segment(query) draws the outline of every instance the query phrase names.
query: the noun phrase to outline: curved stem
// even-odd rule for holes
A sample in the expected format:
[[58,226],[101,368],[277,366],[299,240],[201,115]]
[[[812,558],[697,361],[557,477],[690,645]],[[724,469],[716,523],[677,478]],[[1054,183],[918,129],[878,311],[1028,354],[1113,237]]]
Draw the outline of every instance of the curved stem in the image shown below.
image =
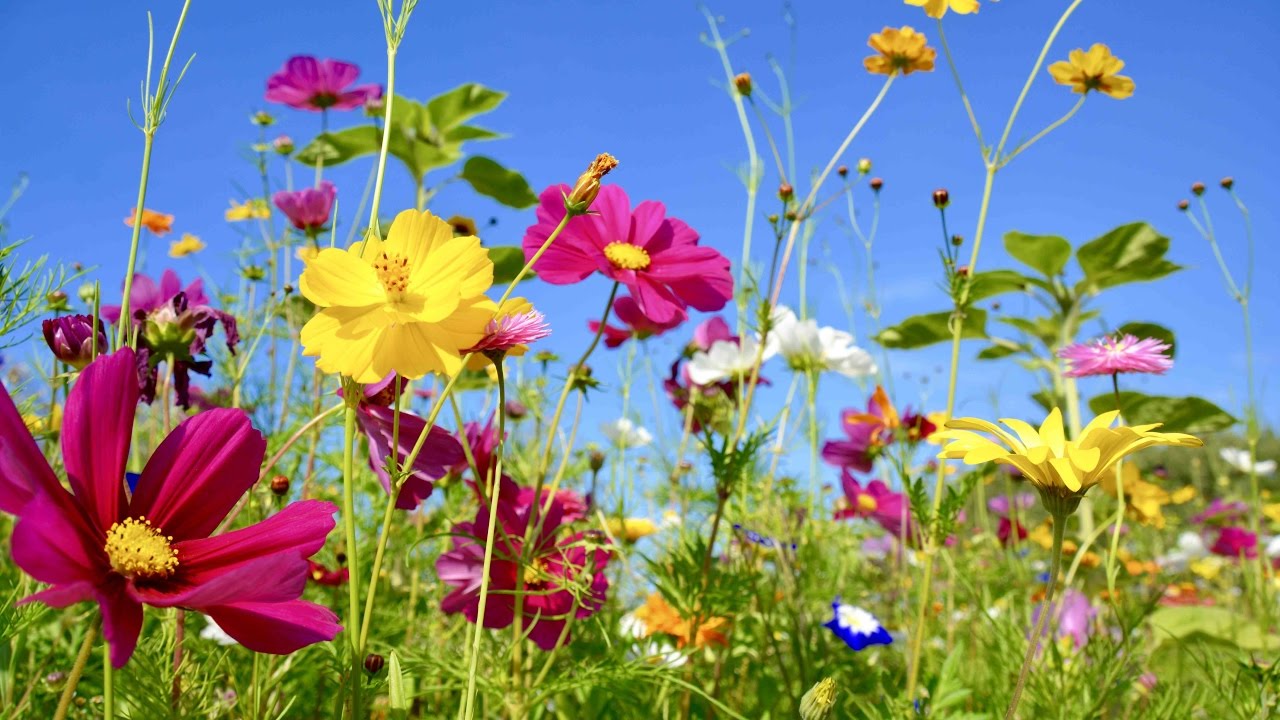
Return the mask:
[[54,716],[54,720],[65,720],[83,672],[93,648],[100,624],[94,621],[86,630],[84,639],[67,679]]
[[1072,118],[1084,104],[1086,95],[1082,95],[1069,111],[1028,140],[1019,145],[1007,155],[998,159],[1000,167],[1007,165],[1011,160]]
[[998,145],[993,155],[989,158],[988,162],[998,162],[1012,130],[1016,118],[1033,82],[1037,76],[1054,41],[1067,20],[1077,7],[1081,4],[1082,0],[1073,0],[1055,25],[1044,44],[1007,120],[1005,127]]
[[965,109],[978,142],[984,161],[987,161],[987,149],[983,137],[980,126],[967,94],[964,89],[957,67],[954,61],[945,33],[942,18],[938,17],[938,25],[939,37],[942,48],[954,81],[959,92]]
[[1029,641],[1029,644],[1010,703],[1005,715],[1005,720],[1013,720],[1033,661],[1049,616],[1053,613],[1052,602],[1060,568],[1065,526],[1068,515],[1053,515],[1053,538],[1051,550],[1051,568],[1039,614]]

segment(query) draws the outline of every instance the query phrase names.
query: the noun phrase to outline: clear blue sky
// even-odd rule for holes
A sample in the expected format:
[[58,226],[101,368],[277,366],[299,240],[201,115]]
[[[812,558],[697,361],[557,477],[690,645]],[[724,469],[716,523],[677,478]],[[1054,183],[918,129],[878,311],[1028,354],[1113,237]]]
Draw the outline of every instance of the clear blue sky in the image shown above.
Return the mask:
[[[1235,412],[1240,407],[1244,367],[1237,307],[1227,298],[1207,247],[1174,208],[1194,179],[1207,182],[1229,262],[1243,272],[1243,240],[1217,179],[1229,173],[1252,208],[1258,241],[1257,354],[1264,413],[1274,422],[1280,352],[1280,288],[1267,278],[1278,264],[1280,100],[1273,88],[1280,71],[1280,6],[1269,0],[1139,3],[1086,0],[1062,32],[1049,60],[1098,41],[1109,43],[1138,85],[1126,102],[1091,96],[1078,117],[999,175],[982,265],[988,269],[1008,264],[997,238],[1008,229],[1063,235],[1079,243],[1126,221],[1147,220],[1173,240],[1171,258],[1189,269],[1170,280],[1111,293],[1103,308],[1107,321],[1145,320],[1173,326],[1179,336],[1177,367],[1170,376],[1139,381],[1147,393],[1204,395]],[[422,3],[410,25],[399,63],[400,91],[421,99],[471,80],[507,91],[511,98],[482,123],[511,137],[476,149],[524,172],[535,188],[573,179],[596,152],[610,150],[623,162],[613,177],[636,199],[657,198],[735,261],[739,254],[744,198],[732,169],[744,160],[743,141],[713,52],[698,41],[705,21],[693,2]],[[119,286],[130,232],[120,223],[134,199],[142,138],[124,114],[145,69],[146,9],[154,9],[161,52],[181,4],[123,0],[109,4],[5,3],[0,14],[10,110],[0,115],[0,183],[28,172],[31,187],[8,219],[12,237],[32,237],[28,250],[97,266],[105,289]],[[148,205],[177,215],[176,230],[198,233],[210,246],[200,258],[213,275],[227,281],[237,235],[221,219],[228,200],[257,182],[245,156],[256,131],[246,118],[261,107],[265,78],[296,52],[360,63],[365,81],[383,81],[383,32],[373,2],[196,0],[178,54],[197,56],[158,137]],[[974,142],[951,80],[943,67],[898,81],[846,158],[871,157],[886,184],[878,250],[886,320],[944,308],[936,265],[937,224],[928,196],[939,185],[952,191],[952,231],[972,237],[982,173]],[[894,0],[873,2],[795,1],[798,45],[792,53],[781,1],[713,3],[727,34],[748,27],[751,35],[730,48],[737,69],[750,71],[776,97],[766,58],[770,52],[791,66],[801,173],[820,167],[880,86],[861,66],[867,35],[885,25],[914,24],[936,44],[936,26],[918,10]],[[996,134],[1064,0],[984,2],[979,16],[947,17],[949,39],[987,134]],[[608,284],[597,278],[580,287],[530,289],[555,328],[554,347],[576,355]],[[983,413],[1000,387],[1002,410],[1031,413],[1016,366],[966,362],[959,398],[962,413]],[[483,236],[490,244],[517,244],[531,217],[452,188],[434,202],[436,212],[499,219]],[[940,350],[895,357],[894,370],[934,377],[926,386],[897,381],[905,402],[940,404],[945,354]],[[1014,136],[1028,136],[1067,109],[1076,98],[1042,74],[1032,90]],[[830,219],[817,232],[850,283],[862,278],[861,258]],[[349,212],[361,194],[367,163],[330,172]],[[274,106],[282,130],[301,140],[315,133],[317,116]],[[830,435],[838,407],[864,401],[855,384],[827,380]],[[402,169],[389,167],[385,215],[413,202]],[[843,325],[845,316],[824,282],[810,294],[823,322]],[[650,348],[660,369],[689,333],[680,332]],[[190,261],[170,261],[153,239],[149,272],[171,265],[190,276]],[[618,413],[617,399],[605,395],[593,401],[593,422]],[[609,378],[615,355],[593,363]],[[1086,396],[1106,389],[1085,383]],[[358,119],[334,117],[335,127]]]

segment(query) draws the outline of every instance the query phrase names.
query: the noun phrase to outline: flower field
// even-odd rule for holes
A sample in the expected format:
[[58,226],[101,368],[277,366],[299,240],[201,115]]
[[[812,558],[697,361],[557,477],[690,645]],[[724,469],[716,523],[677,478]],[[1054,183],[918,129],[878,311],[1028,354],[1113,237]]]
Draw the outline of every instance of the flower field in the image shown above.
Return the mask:
[[[564,134],[565,147],[525,148],[506,93],[480,83],[441,84],[414,46],[464,53],[494,39],[450,36],[450,8],[406,0],[318,5],[339,48],[354,47],[339,29],[379,40],[362,65],[322,50],[327,38],[275,35],[254,80],[237,80],[250,122],[226,132],[242,158],[224,196],[183,201],[179,168],[201,166],[213,146],[168,142],[202,113],[189,84],[236,58],[202,44],[217,12],[188,0],[146,15],[150,43],[139,94],[129,101],[131,176],[94,177],[131,198],[87,240],[44,242],[39,183],[59,172],[39,164],[17,179],[0,217],[0,718],[293,718],[728,719],[1263,718],[1280,716],[1280,443],[1273,432],[1276,316],[1267,241],[1275,218],[1250,210],[1255,177],[1180,180],[1160,219],[1111,222],[1113,207],[1057,207],[1086,138],[1113,135],[1148,83],[1166,98],[1179,79],[1152,61],[1126,66],[1125,33],[1069,0],[1019,10],[1017,0],[897,0],[853,9],[860,26],[842,28],[840,77],[856,77],[855,95],[805,90],[786,54],[803,54],[804,3],[782,3],[773,16],[792,46],[751,52],[731,8],[686,8],[680,32],[697,33],[716,113],[686,119],[732,141],[729,155],[686,144],[687,157],[648,153],[681,133],[622,116],[653,117],[573,75],[612,64],[596,41],[502,68],[510,79],[559,73],[570,112],[525,121]],[[656,70],[630,74],[631,100],[680,116],[683,96]],[[892,156],[903,141],[879,129],[944,136],[967,160]],[[1027,57],[975,39],[971,29],[1018,12]],[[925,165],[937,188],[898,205],[890,170]],[[1095,179],[1140,162],[1108,151],[1090,159]],[[730,191],[701,202],[696,185],[717,176]],[[1057,217],[1091,231],[1071,238],[1049,233]],[[1141,154],[1149,126],[1118,143]],[[711,156],[720,175],[688,169]],[[503,153],[544,167],[512,168]]]

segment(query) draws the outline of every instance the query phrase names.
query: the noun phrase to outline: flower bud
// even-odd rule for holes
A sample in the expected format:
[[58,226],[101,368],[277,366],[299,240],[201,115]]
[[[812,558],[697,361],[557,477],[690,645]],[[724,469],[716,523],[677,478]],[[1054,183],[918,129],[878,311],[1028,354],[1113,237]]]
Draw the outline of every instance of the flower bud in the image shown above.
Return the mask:
[[779,185],[778,194],[779,198],[785,201],[791,199],[794,195],[794,188],[788,183],[783,183]]
[[941,188],[934,191],[932,195],[933,203],[935,207],[941,210],[949,206],[950,199],[948,190],[944,188]]
[[522,403],[517,400],[512,399],[505,402],[505,412],[507,417],[513,420],[520,420],[524,418],[528,415],[528,408]]
[[242,273],[245,279],[256,282],[264,280],[266,276],[266,270],[260,266],[254,265],[250,265],[242,268]]
[[870,158],[860,158],[857,163],[857,169],[858,173],[863,175],[867,174],[871,171],[872,165]]
[[375,653],[370,653],[365,657],[363,665],[366,671],[371,675],[376,676],[382,669],[385,663],[385,657]]
[[68,298],[67,294],[61,290],[56,290],[46,294],[46,299],[49,309],[55,311],[64,311],[69,309]]
[[59,360],[78,369],[84,369],[93,359],[94,340],[95,330],[97,336],[96,345],[98,353],[105,353],[108,349],[107,339],[104,326],[101,321],[88,315],[66,315],[44,320],[42,324],[42,331],[47,343],[55,357]]
[[566,211],[574,215],[585,214],[599,193],[601,179],[618,165],[618,160],[608,153],[601,153],[590,165],[586,171],[580,175],[572,189],[565,199]]
[[1187,211],[1189,208],[1189,201],[1185,199],[1180,199],[1177,204],[1178,209],[1182,211]]
[[92,305],[96,296],[96,286],[92,283],[86,282],[80,286],[77,292],[78,297],[85,305]]
[[743,72],[735,76],[733,80],[735,87],[740,94],[745,97],[750,97],[752,90],[752,79],[749,73]]
[[269,113],[265,111],[257,111],[251,118],[251,122],[256,125],[262,127],[267,127],[273,125],[276,119]]
[[884,182],[881,178],[877,177],[871,179],[869,183],[870,187],[874,192],[878,192],[883,188]]
[[775,224],[780,220],[779,216],[775,213],[767,215],[767,219],[770,224]]
[[963,237],[957,234],[952,236],[950,240],[952,245],[958,247],[962,245],[964,241]]
[[1223,189],[1227,190],[1231,190],[1234,184],[1234,180],[1232,176],[1228,176],[1220,179],[1220,185]]
[[601,470],[606,460],[605,454],[601,451],[597,449],[592,449],[588,456],[589,465],[593,473]]
[[1196,182],[1192,184],[1191,189],[1192,193],[1197,196],[1201,196],[1205,189],[1205,185],[1201,182]]
[[288,477],[281,474],[277,474],[272,477],[270,483],[270,488],[273,493],[278,496],[284,496],[289,492],[290,486],[290,481]]
[[383,117],[385,113],[384,97],[380,96],[379,97],[367,99],[364,104],[363,109],[364,114],[368,117]]
[[471,218],[459,215],[453,215],[446,221],[449,225],[455,237],[476,236],[478,231],[475,221]]
[[821,680],[810,688],[801,699],[800,710],[800,720],[825,720],[830,717],[835,706],[838,690],[833,678],[829,677]]
[[837,172],[840,177],[843,178],[847,177],[849,170],[848,165],[841,165],[837,167]]
[[295,289],[292,284],[285,284],[282,289],[285,295],[289,295],[293,293]]
[[956,268],[956,273],[961,277],[968,277],[970,273],[970,269],[967,265],[963,265]]
[[785,214],[785,218],[789,221],[794,222],[798,219],[798,215],[796,211],[792,210],[788,210]]
[[279,135],[272,143],[274,150],[281,155],[286,156],[291,155],[295,147],[293,140],[287,135]]

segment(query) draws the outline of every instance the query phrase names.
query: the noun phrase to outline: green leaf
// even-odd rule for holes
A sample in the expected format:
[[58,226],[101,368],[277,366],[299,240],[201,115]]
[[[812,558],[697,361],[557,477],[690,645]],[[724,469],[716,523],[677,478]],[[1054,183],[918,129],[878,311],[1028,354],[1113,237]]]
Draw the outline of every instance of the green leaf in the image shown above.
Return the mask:
[[303,164],[315,166],[322,160],[325,166],[335,166],[364,155],[380,152],[381,136],[377,127],[370,125],[350,128],[330,133],[322,133],[296,153],[295,158]]
[[1040,390],[1031,395],[1032,399],[1045,410],[1046,414],[1055,408],[1062,408],[1065,404],[1065,399],[1060,397],[1056,397],[1050,390]]
[[[1199,434],[1221,431],[1231,427],[1237,423],[1237,419],[1211,402],[1197,396],[1177,397],[1154,396],[1132,391],[1121,391],[1120,396],[1120,409],[1125,422],[1131,425],[1162,423],[1160,431]],[[1089,402],[1090,409],[1095,415],[1116,409],[1116,399],[1112,392],[1093,397]]]
[[[525,264],[525,256],[522,248],[513,246],[498,246],[488,248],[489,257],[494,266],[493,273],[493,281],[495,285],[506,284],[514,280],[516,276]],[[532,268],[525,275],[525,280],[536,277]]]
[[481,156],[474,156],[467,160],[460,175],[465,180],[480,194],[490,197],[507,206],[517,208],[525,208],[537,204],[538,198],[522,175],[515,171],[507,169],[492,159]]
[[505,137],[501,134],[481,127],[468,125],[460,125],[443,132],[443,139],[448,142],[461,142],[469,140],[489,140]]
[[1015,344],[1011,345],[994,344],[985,348],[977,354],[977,359],[986,360],[991,360],[1003,358],[1020,352],[1021,348]]
[[[885,329],[875,337],[876,341],[886,348],[903,349],[912,349],[922,347],[951,339],[950,319],[953,314],[949,311],[909,317],[897,325]],[[961,337],[965,339],[986,338],[986,314],[984,310],[974,308],[967,312],[961,330]]]
[[1065,239],[1058,236],[1032,235],[1014,231],[1005,234],[1003,240],[1005,248],[1009,255],[1046,276],[1052,277],[1062,273],[1071,255],[1071,244]]
[[1165,259],[1169,246],[1169,239],[1161,235],[1146,223],[1139,222],[1121,226],[1082,246],[1077,251],[1077,259],[1085,274],[1085,279],[1077,285],[1077,292],[1092,292],[1126,283],[1151,281],[1178,271],[1181,267]]
[[492,111],[505,99],[506,94],[475,83],[469,83],[457,87],[430,100],[425,107],[432,126],[442,133],[461,124],[474,116]]
[[1005,293],[1025,290],[1030,279],[1015,271],[1009,270],[994,270],[976,273],[972,276],[969,294],[969,299],[973,301],[979,300]]
[[1247,651],[1255,651],[1280,644],[1280,639],[1275,636],[1267,637],[1259,625],[1230,609],[1218,606],[1169,606],[1156,609],[1147,619],[1153,629],[1158,643],[1170,640],[1185,641],[1195,636],[1206,636],[1229,643]]
[[1013,316],[1003,316],[996,318],[999,322],[1009,325],[1038,340],[1047,347],[1052,347],[1059,341],[1060,328],[1059,323],[1056,319],[1049,317],[1042,317],[1030,319]]
[[408,710],[411,706],[411,700],[407,695],[405,687],[405,681],[398,653],[392,649],[388,661],[388,681],[389,703],[392,710]]
[[1119,335],[1130,334],[1140,338],[1155,338],[1171,346],[1167,352],[1170,357],[1174,356],[1176,349],[1175,335],[1171,330],[1158,324],[1142,322],[1131,322],[1121,325],[1115,332]]

